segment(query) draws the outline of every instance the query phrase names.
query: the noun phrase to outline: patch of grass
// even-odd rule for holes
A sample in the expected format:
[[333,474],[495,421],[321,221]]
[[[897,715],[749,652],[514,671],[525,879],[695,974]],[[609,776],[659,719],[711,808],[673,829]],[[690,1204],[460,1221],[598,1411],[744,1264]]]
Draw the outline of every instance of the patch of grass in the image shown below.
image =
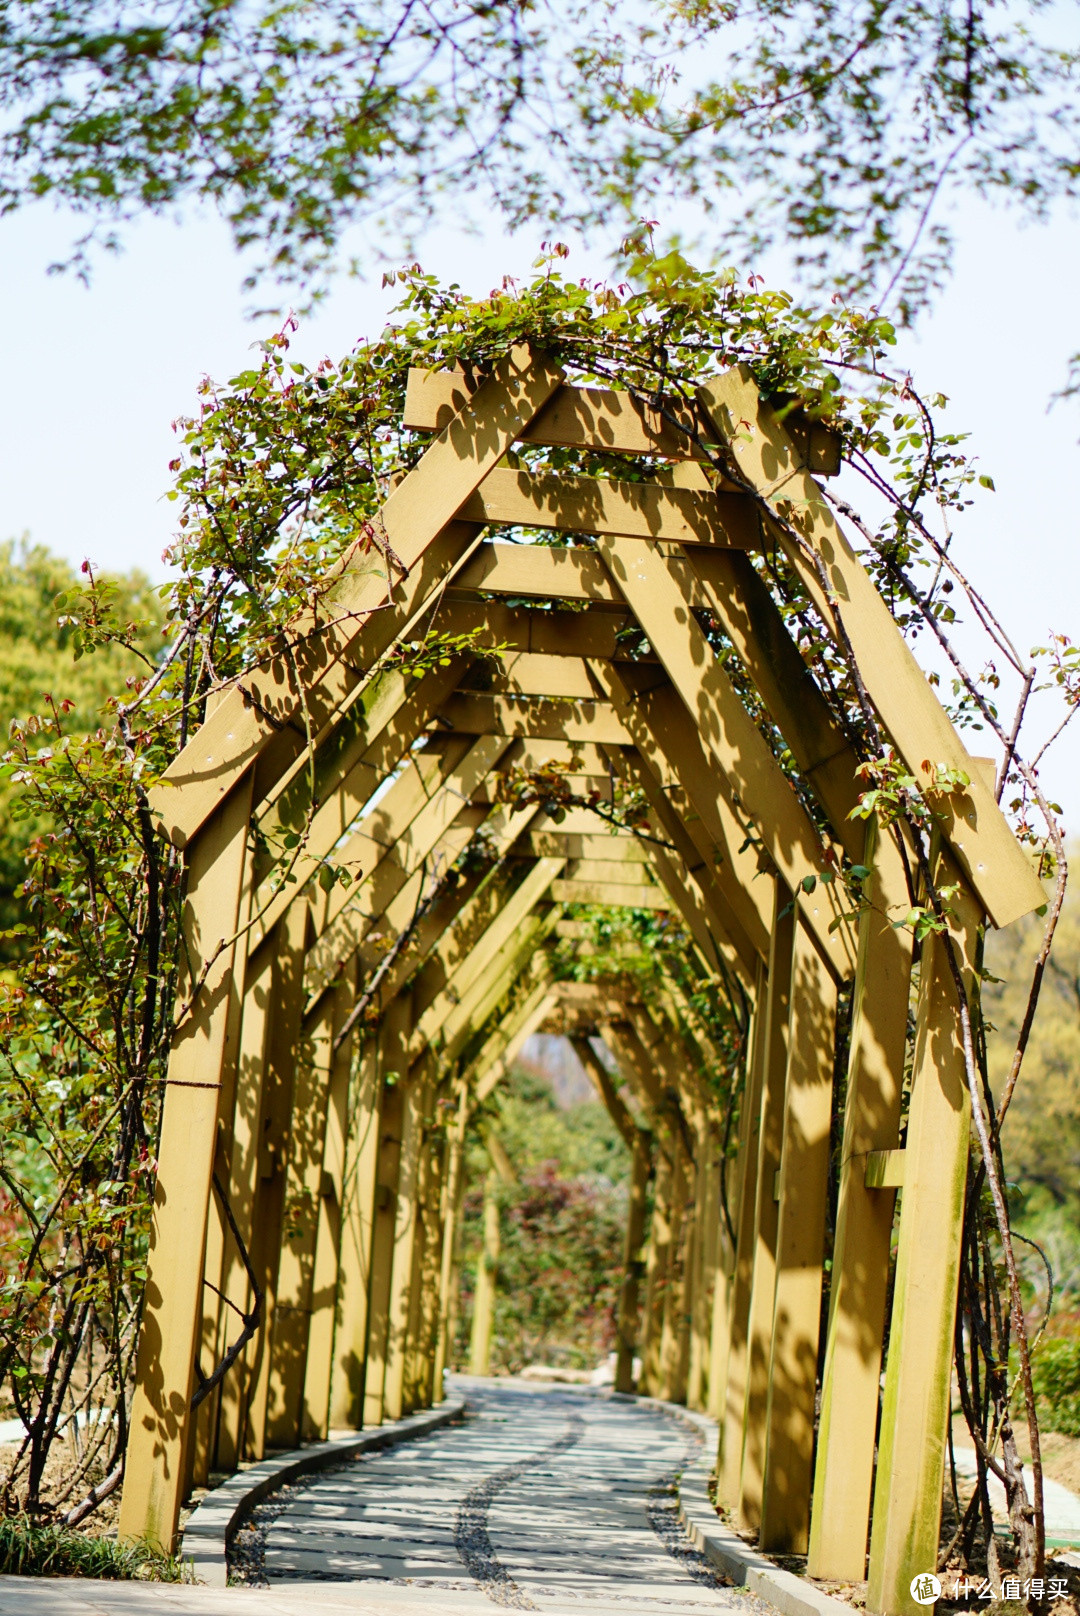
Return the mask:
[[58,1525],[35,1525],[23,1516],[0,1518],[0,1574],[38,1576],[69,1576],[113,1580],[136,1579],[175,1582],[183,1580],[182,1562],[146,1545],[121,1545],[110,1538],[91,1536]]

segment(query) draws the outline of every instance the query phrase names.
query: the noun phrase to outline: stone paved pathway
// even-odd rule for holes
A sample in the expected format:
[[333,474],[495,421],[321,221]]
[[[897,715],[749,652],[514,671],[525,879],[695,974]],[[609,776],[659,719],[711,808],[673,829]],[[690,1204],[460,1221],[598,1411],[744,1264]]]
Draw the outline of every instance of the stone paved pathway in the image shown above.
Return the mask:
[[257,1511],[251,1528],[237,1538],[236,1568],[251,1582],[283,1593],[287,1584],[314,1582],[431,1590],[431,1607],[452,1608],[465,1595],[518,1610],[576,1610],[598,1616],[602,1608],[669,1616],[678,1611],[705,1612],[749,1603],[746,1595],[728,1588],[691,1546],[678,1521],[673,1483],[702,1440],[692,1428],[660,1413],[559,1388],[494,1381],[461,1381],[470,1406],[463,1422],[381,1454],[370,1455],[276,1495]]

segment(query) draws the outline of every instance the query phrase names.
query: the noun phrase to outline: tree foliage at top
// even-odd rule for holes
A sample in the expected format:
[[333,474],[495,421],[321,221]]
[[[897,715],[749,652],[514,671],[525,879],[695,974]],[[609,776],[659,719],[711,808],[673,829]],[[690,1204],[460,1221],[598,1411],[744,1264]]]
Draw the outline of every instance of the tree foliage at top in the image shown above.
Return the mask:
[[788,243],[801,267],[826,282],[879,297],[894,289],[901,313],[916,309],[942,280],[953,244],[943,204],[963,188],[1008,201],[1032,218],[1078,192],[1076,8],[1025,0],[608,0],[598,7],[573,0],[364,0],[174,0],[155,8],[124,0],[6,0],[0,8],[0,207],[10,210],[46,196],[73,206],[89,220],[74,257],[85,266],[88,241],[138,214],[208,198],[228,220],[237,244],[255,248],[255,272],[313,285],[324,277],[349,226],[367,225],[367,250],[393,260],[439,208],[501,214],[511,226],[532,218],[604,229],[684,199],[711,219],[726,258]]

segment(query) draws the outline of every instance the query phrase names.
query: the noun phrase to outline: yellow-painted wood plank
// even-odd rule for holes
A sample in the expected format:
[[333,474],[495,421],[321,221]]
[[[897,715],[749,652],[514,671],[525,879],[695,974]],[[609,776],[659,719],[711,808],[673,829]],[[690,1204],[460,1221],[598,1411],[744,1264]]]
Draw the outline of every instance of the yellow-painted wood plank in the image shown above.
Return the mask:
[[492,471],[461,506],[458,515],[464,521],[582,533],[750,549],[762,548],[761,528],[755,506],[739,493],[679,489],[652,483],[619,481],[579,476],[569,473],[534,473],[499,469]]
[[729,441],[740,468],[784,525],[775,529],[791,562],[815,598],[827,593],[825,608],[841,620],[871,702],[912,775],[929,785],[938,766],[961,771],[970,779],[967,788],[931,798],[932,808],[968,880],[996,925],[1004,926],[1045,903],[1043,888],[976,765],[938,700],[885,604],[776,414],[762,402],[749,368],[738,365],[698,391],[702,403]]
[[741,1466],[735,1511],[740,1527],[754,1531],[760,1526],[766,1455],[766,1421],[776,1282],[779,1206],[774,1197],[774,1176],[779,1169],[782,1146],[792,975],[796,925],[785,884],[776,880],[775,915],[770,952],[765,1018],[765,1037],[753,1228],[753,1264],[747,1320],[744,1409],[741,1424]]
[[325,1440],[329,1430],[333,1355],[338,1299],[342,1289],[341,1249],[346,1201],[346,1164],[353,1039],[348,1037],[338,1048],[334,1047],[351,1011],[356,995],[355,971],[342,975],[331,998],[329,1018],[320,1018],[330,1049],[316,1051],[316,1060],[326,1062],[328,1069],[328,1092],[316,1237],[310,1299],[310,1317],[302,1399],[302,1435],[304,1440]]
[[[952,1362],[970,1131],[970,1104],[955,987],[942,938],[933,933],[922,942],[919,995],[891,1323],[883,1393],[868,1572],[867,1610],[898,1616],[915,1616],[918,1608],[909,1591],[912,1578],[935,1562],[939,1541],[945,1451],[951,1404]],[[966,993],[971,993],[975,977],[977,941],[984,914],[978,900],[964,887],[952,905],[950,929]],[[951,860],[942,859],[935,878],[951,882],[956,876]]]
[[517,736],[568,741],[578,740],[598,744],[627,744],[629,737],[625,728],[609,705],[596,700],[576,702],[486,695],[478,693],[458,693],[448,698],[440,710],[454,731],[467,734]]
[[[666,400],[662,411],[628,392],[566,385],[560,387],[534,420],[522,432],[521,441],[547,446],[592,448],[608,453],[643,454],[680,461],[705,457],[697,441],[702,435],[702,423],[678,397]],[[459,370],[434,371],[413,367],[409,372],[403,424],[415,430],[432,431],[442,427],[471,395],[476,383]],[[838,435],[796,407],[785,417],[789,432],[807,447],[811,468],[819,475],[832,475],[840,470],[840,441]]]
[[334,1335],[329,1422],[332,1429],[360,1428],[363,1420],[364,1380],[367,1353],[368,1309],[377,1177],[381,1087],[376,1041],[368,1036],[364,1042],[351,1084],[342,1197],[342,1220],[336,1326]]
[[[175,841],[183,845],[282,725],[291,719],[302,696],[292,668],[297,667],[301,684],[315,685],[328,667],[347,654],[366,614],[387,601],[386,563],[376,547],[363,537],[318,608],[303,612],[287,631],[295,653],[255,670],[233,689],[168,770],[150,801]],[[433,441],[415,468],[396,486],[371,524],[406,569],[411,569],[560,383],[560,368],[522,346],[507,355]]]
[[765,1458],[759,1536],[760,1547],[767,1552],[804,1553],[808,1543],[829,1160],[836,1022],[836,988],[804,928],[796,928],[792,974],[776,1246],[776,1260],[764,1442]]
[[586,882],[566,879],[553,882],[551,891],[556,903],[591,904],[614,907],[640,908],[654,910],[672,910],[676,905],[667,892],[654,887],[647,887],[611,882]]
[[893,925],[907,901],[906,882],[896,847],[868,821],[861,861],[871,872],[863,887],[866,904],[859,919],[859,954],[854,989],[827,1338],[823,1370],[809,1558],[813,1575],[862,1581],[864,1575],[878,1415],[882,1355],[891,1262],[894,1198],[889,1188],[872,1188],[866,1165],[870,1159],[895,1155],[904,1078],[913,939],[910,930]]
[[[739,801],[753,818],[769,856],[795,895],[799,911],[835,977],[844,981],[854,972],[854,945],[843,917],[845,906],[832,881],[836,871],[813,824],[738,695],[697,622],[680,581],[653,547],[602,537],[597,545],[618,584]],[[811,878],[817,883],[809,894],[802,887]]]
[[736,1233],[736,1247],[728,1313],[728,1338],[723,1388],[717,1387],[719,1432],[717,1460],[717,1499],[730,1510],[736,1506],[740,1492],[747,1385],[749,1316],[757,1232],[755,1225],[763,1086],[768,1049],[767,966],[762,960],[757,969],[749,1055],[740,1106],[740,1128],[738,1152],[737,1197],[733,1207]]
[[[672,411],[685,421],[685,431],[675,427],[662,412],[624,391],[564,385],[558,388],[547,405],[520,433],[521,441],[555,447],[593,447],[614,453],[645,454],[680,460],[695,455],[694,436],[700,430],[691,413],[677,401],[672,401]],[[475,384],[460,370],[430,370],[412,367],[408,373],[403,425],[414,430],[433,431],[442,428],[471,398]]]
[[203,1262],[225,1041],[233,997],[238,991],[232,968],[250,816],[250,783],[224,802],[191,849],[183,917],[184,948],[177,1021],[167,1071],[143,1317],[140,1331],[119,1529],[121,1542],[146,1541],[173,1552],[180,1508],[197,1328],[202,1314]]

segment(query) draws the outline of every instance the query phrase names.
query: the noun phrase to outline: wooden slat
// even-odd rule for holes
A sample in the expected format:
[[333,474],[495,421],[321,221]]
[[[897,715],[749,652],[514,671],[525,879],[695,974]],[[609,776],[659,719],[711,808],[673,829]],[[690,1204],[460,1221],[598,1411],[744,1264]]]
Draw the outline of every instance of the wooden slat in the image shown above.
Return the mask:
[[207,826],[192,851],[183,917],[185,971],[180,975],[179,1006],[198,989],[174,1036],[168,1064],[148,1262],[147,1301],[140,1332],[126,1471],[131,1481],[124,1493],[118,1530],[122,1542],[146,1541],[172,1553],[175,1541],[185,1469],[185,1445],[192,1422],[188,1409],[197,1331],[202,1312],[204,1244],[216,1140],[219,1092],[232,997],[239,991],[231,968],[245,863],[250,807],[250,779]]
[[870,1189],[865,1165],[873,1153],[887,1153],[897,1144],[905,1069],[913,939],[910,929],[892,924],[908,900],[904,871],[894,843],[869,820],[860,861],[872,872],[863,886],[866,903],[859,918],[859,953],[853,992],[844,1123],[832,1263],[829,1318],[822,1382],[808,1566],[814,1576],[862,1581],[865,1566],[890,1268],[894,1197],[887,1189]]
[[[699,430],[689,410],[674,399],[669,409],[686,422],[686,431],[680,431],[653,408],[624,391],[562,385],[541,412],[521,431],[520,441],[554,447],[591,447],[615,453],[647,454],[676,460],[695,456],[693,437]],[[431,371],[412,366],[408,373],[403,425],[417,431],[433,431],[441,428],[468,402],[476,385],[460,370]]]
[[[678,398],[666,400],[663,413],[627,392],[563,385],[521,435],[521,441],[545,446],[591,448],[610,453],[643,454],[675,460],[702,458],[704,453],[695,442],[703,427]],[[432,431],[444,426],[469,398],[476,385],[461,370],[433,371],[414,367],[408,372],[404,424],[413,430]],[[789,432],[806,445],[812,469],[819,475],[834,475],[840,467],[840,439],[835,432],[796,409],[785,418]],[[684,431],[673,423],[684,422]]]
[[469,633],[477,650],[536,652],[565,656],[596,656],[614,658],[624,654],[618,636],[634,623],[626,610],[611,610],[599,604],[586,613],[571,609],[521,607],[449,593],[431,620],[435,633]]
[[[373,526],[407,569],[411,569],[562,380],[560,369],[525,348],[517,348],[501,362],[460,413],[441,430],[416,467],[395,488],[373,520]],[[290,659],[284,656],[257,670],[233,688],[177,758],[151,796],[152,808],[174,840],[183,845],[283,724],[293,717],[300,699]],[[288,628],[302,684],[315,684],[347,653],[361,628],[359,618],[387,600],[387,586],[383,559],[361,547],[315,612],[305,612]]]
[[724,546],[743,550],[762,548],[763,542],[756,506],[740,493],[687,490],[651,483],[619,481],[564,474],[524,472],[500,469],[490,472],[482,484],[464,501],[458,513],[461,521],[671,541],[682,544]]
[[706,750],[675,692],[668,685],[642,696],[612,668],[593,665],[600,681],[621,700],[620,714],[637,744],[637,754],[625,750],[620,757],[622,771],[643,790],[657,822],[654,830],[669,840],[700,889],[714,916],[719,935],[728,939],[743,971],[752,979],[758,957],[768,956],[768,893],[761,885],[756,851],[747,844],[746,830],[727,802],[723,782],[712,755]]
[[670,910],[675,907],[671,896],[658,889],[611,882],[592,882],[560,880],[552,884],[552,896],[557,902],[601,905],[659,910]]
[[[821,602],[827,618],[835,612],[843,625],[871,701],[910,772],[925,783],[938,765],[964,772],[971,783],[965,789],[931,799],[934,811],[964,872],[996,925],[1006,925],[1045,903],[1045,892],[987,785],[927,681],[882,598],[853,549],[781,422],[762,401],[749,369],[739,365],[699,390],[700,401],[724,432],[743,472],[781,519],[799,535],[794,542],[778,525],[777,532],[788,556],[812,596]],[[827,580],[827,601],[813,557],[819,560]]]
[[732,1501],[740,1527],[754,1531],[760,1526],[763,1482],[767,1458],[765,1447],[769,1368],[773,1330],[779,1208],[774,1196],[774,1179],[779,1169],[783,1134],[784,1095],[788,1060],[789,1014],[796,925],[790,907],[790,895],[781,880],[777,881],[766,1000],[758,1149],[753,1216],[752,1272],[747,1314],[743,1412],[736,1431],[741,1454],[728,1453],[725,1460],[739,1478],[738,1492]]
[[639,860],[630,861],[601,856],[572,859],[567,868],[566,879],[590,882],[612,882],[657,888],[657,881],[647,863]]
[[466,734],[512,736],[588,741],[597,744],[628,744],[628,733],[610,705],[600,701],[577,702],[491,696],[477,693],[459,693],[450,697],[442,706],[442,715],[454,731]]
[[487,667],[477,668],[473,677],[464,678],[462,690],[476,688],[496,694],[536,696],[561,699],[594,701],[596,693],[583,658],[564,655],[513,652],[505,656],[493,670]]
[[533,855],[538,857],[562,855],[574,859],[615,859],[623,863],[647,863],[650,855],[642,841],[629,834],[606,834],[600,830],[594,834],[570,833],[552,829],[532,831],[522,839]]
[[774,1298],[765,1433],[765,1460],[759,1542],[765,1552],[804,1553],[808,1543],[819,1336],[828,1190],[837,993],[803,927],[796,930],[791,990],[789,1046],[784,1103]]
[[[845,905],[833,882],[835,871],[816,829],[698,625],[679,579],[652,546],[603,537],[597,546],[692,717],[745,811],[752,817],[768,853],[796,897],[799,912],[833,973],[842,981],[854,973],[854,943],[842,915]],[[816,887],[807,894],[801,883],[815,877]]]
[[451,971],[443,988],[415,1019],[411,1047],[414,1056],[429,1044],[438,1048],[445,1039],[452,1039],[457,1029],[458,1013],[467,993],[481,975],[498,964],[498,958],[512,934],[544,895],[565,864],[565,857],[540,859],[510,895],[505,896],[484,931],[476,938]]
[[[912,1578],[933,1561],[939,1546],[945,1452],[950,1418],[953,1350],[971,1127],[969,1093],[955,988],[942,937],[931,933],[922,943],[919,993],[890,1333],[883,1392],[868,1574],[867,1609],[914,1616],[918,1609],[909,1591]],[[968,996],[976,980],[981,905],[964,886],[951,906],[950,935]],[[934,863],[935,879],[941,884],[955,880],[955,865],[944,857]]]
[[621,599],[602,561],[590,549],[580,546],[529,545],[498,541],[488,541],[481,544],[454,578],[454,589],[480,590],[515,596],[612,602]]

